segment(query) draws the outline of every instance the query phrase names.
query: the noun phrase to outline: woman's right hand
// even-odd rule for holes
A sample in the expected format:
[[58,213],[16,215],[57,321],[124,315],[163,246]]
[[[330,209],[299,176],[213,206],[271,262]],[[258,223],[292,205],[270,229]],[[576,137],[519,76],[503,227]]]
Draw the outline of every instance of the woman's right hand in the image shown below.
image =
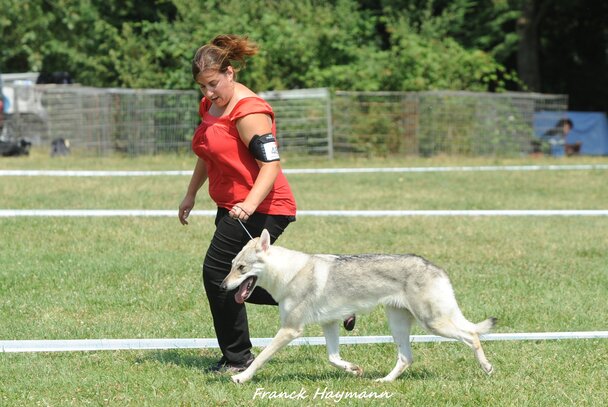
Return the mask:
[[188,225],[187,219],[193,207],[194,207],[195,201],[194,197],[190,196],[191,195],[186,195],[182,201],[179,207],[178,216],[179,220],[182,225]]

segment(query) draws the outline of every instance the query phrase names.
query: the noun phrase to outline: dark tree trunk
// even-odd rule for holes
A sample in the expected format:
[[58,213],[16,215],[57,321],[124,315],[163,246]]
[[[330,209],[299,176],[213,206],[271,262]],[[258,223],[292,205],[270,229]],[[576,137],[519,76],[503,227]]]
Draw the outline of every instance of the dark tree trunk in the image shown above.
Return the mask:
[[519,42],[517,56],[517,67],[519,76],[529,91],[541,91],[541,85],[539,55],[539,37],[538,28],[541,20],[545,13],[549,3],[545,0],[523,0],[521,17],[517,20],[517,33],[519,38]]

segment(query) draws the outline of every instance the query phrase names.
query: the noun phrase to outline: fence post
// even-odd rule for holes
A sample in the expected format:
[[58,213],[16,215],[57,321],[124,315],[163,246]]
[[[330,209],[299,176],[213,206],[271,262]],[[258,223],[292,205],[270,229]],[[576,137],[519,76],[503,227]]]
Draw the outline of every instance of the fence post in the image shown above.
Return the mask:
[[332,105],[332,98],[331,91],[326,87],[326,104],[327,126],[327,132],[328,154],[328,159],[334,159],[333,138],[333,128]]
[[21,97],[21,91],[22,87],[17,85],[13,86],[14,91],[13,108],[13,112],[11,120],[13,121],[12,129],[14,132],[13,138],[16,140],[23,138],[23,130],[21,124],[22,120],[20,112],[19,103]]

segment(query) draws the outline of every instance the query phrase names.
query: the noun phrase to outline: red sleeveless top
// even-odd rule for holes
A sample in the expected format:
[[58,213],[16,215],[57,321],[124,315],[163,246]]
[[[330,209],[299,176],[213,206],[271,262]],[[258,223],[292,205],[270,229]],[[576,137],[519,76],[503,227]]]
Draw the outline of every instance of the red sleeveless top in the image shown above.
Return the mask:
[[[259,167],[254,157],[240,138],[236,125],[238,119],[250,114],[261,113],[269,115],[272,120],[272,133],[276,136],[276,128],[274,120],[274,114],[270,105],[260,97],[247,97],[239,100],[229,115],[218,117],[213,116],[208,112],[212,102],[203,97],[199,107],[201,122],[195,131],[192,143],[192,149],[197,156],[204,160],[208,174],[209,186],[209,194],[218,206],[230,210],[236,204],[244,201],[251,189],[259,173]],[[295,199],[286,178],[281,170],[271,191],[255,211],[266,214],[296,216],[296,206]]]

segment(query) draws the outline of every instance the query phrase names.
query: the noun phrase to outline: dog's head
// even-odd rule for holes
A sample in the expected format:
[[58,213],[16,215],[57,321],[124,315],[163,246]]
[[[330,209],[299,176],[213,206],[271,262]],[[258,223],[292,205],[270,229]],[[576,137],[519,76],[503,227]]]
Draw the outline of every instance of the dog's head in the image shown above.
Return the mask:
[[265,269],[265,265],[262,259],[263,254],[267,252],[270,246],[270,235],[265,228],[260,237],[254,239],[247,243],[237,255],[232,262],[231,270],[222,283],[221,288],[228,290],[232,290],[239,287],[235,295],[235,301],[242,304],[251,294],[255,288],[259,277],[261,276]]

